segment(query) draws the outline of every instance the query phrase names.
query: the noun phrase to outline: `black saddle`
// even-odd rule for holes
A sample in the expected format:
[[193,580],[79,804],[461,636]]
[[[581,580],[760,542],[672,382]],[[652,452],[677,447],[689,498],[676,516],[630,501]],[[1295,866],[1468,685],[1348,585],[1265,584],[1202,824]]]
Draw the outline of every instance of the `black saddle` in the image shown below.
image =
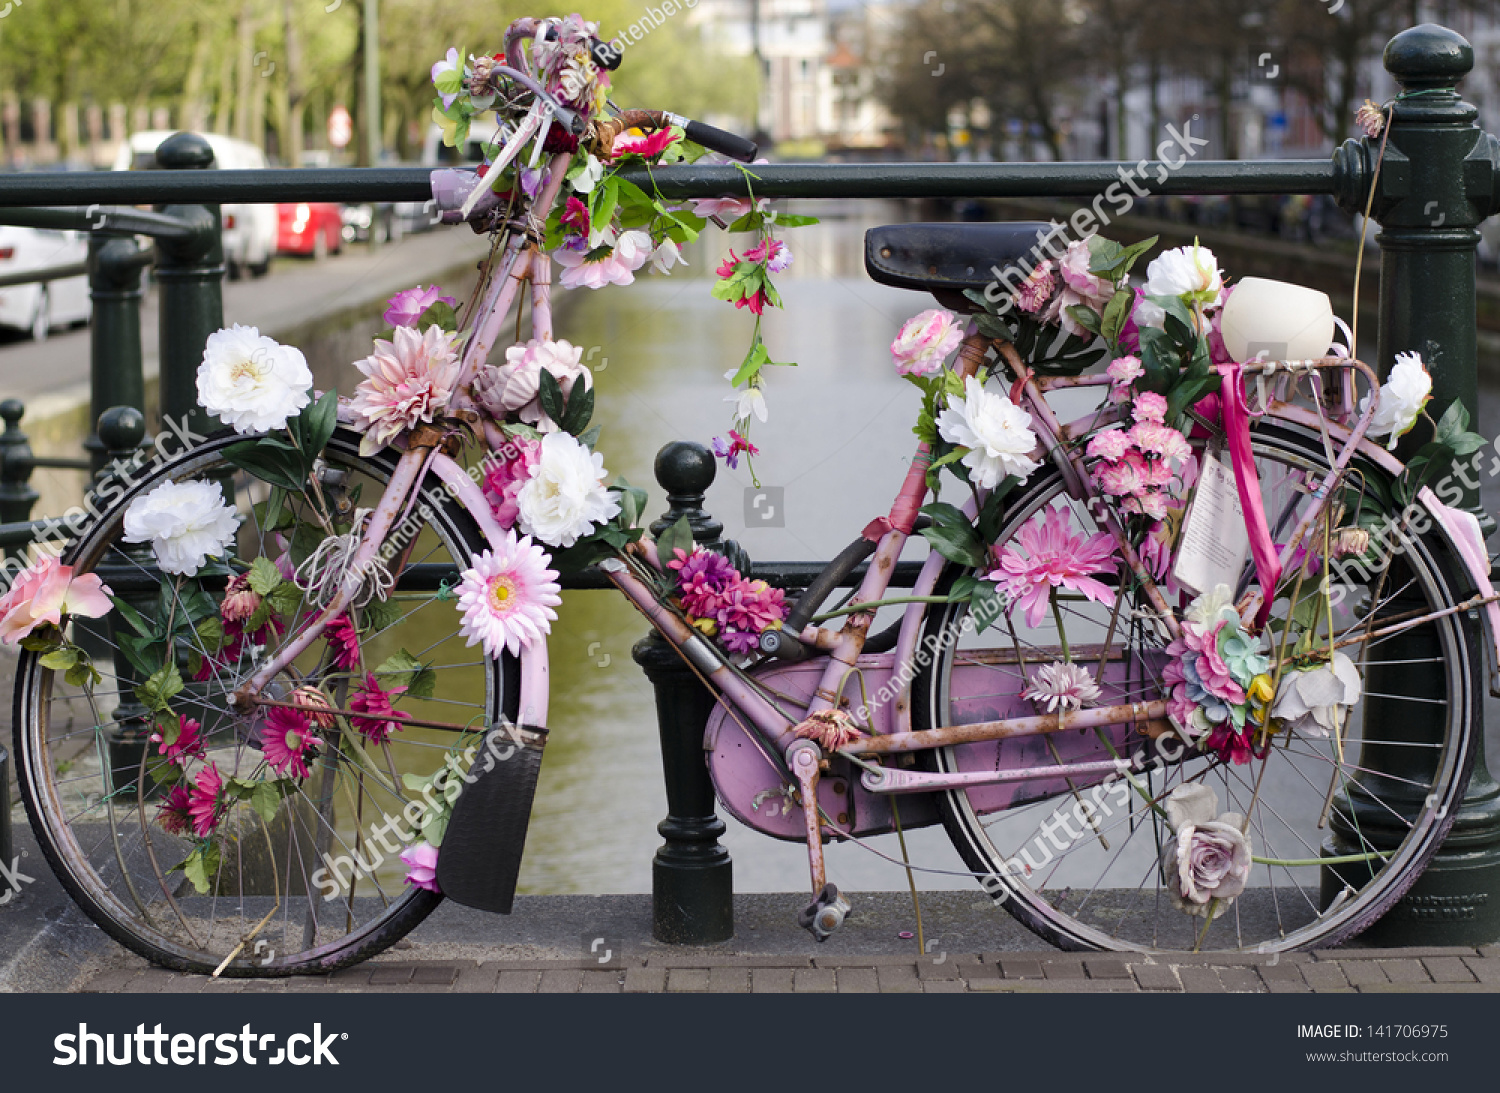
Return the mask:
[[962,314],[982,310],[962,293],[966,290],[986,291],[987,287],[997,303],[1045,256],[1038,247],[1039,239],[1053,229],[1046,222],[1006,222],[1002,223],[914,223],[884,226],[868,230],[865,237],[865,266],[872,279],[882,284],[931,292],[942,305]]

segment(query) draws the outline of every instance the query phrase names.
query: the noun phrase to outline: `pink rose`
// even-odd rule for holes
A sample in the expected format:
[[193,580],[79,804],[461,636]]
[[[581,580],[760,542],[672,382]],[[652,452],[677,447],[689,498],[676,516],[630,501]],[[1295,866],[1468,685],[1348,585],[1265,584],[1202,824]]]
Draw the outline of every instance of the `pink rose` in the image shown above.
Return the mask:
[[1223,818],[1198,824],[1183,825],[1174,844],[1168,844],[1166,866],[1168,888],[1190,912],[1205,913],[1207,904],[1214,899],[1226,902],[1240,895],[1245,889],[1253,862],[1250,846],[1245,836],[1233,822],[1223,822],[1234,814],[1226,814]]
[[891,351],[898,373],[924,375],[936,372],[941,369],[946,359],[963,341],[963,329],[957,316],[948,310],[935,308],[924,311],[906,322],[891,345]]
[[436,880],[436,867],[439,853],[439,849],[424,841],[408,848],[400,854],[400,859],[409,866],[409,871],[405,883],[437,893],[442,892]]
[[383,316],[384,320],[394,327],[415,327],[425,311],[436,303],[443,302],[454,308],[458,308],[458,301],[450,297],[442,296],[440,288],[436,284],[425,289],[421,285],[398,293],[387,302],[387,308]]
[[511,437],[505,446],[494,454],[503,458],[493,464],[486,474],[483,483],[483,490],[501,527],[508,530],[514,526],[519,513],[517,498],[522,488],[531,478],[540,456],[540,442],[522,437]]

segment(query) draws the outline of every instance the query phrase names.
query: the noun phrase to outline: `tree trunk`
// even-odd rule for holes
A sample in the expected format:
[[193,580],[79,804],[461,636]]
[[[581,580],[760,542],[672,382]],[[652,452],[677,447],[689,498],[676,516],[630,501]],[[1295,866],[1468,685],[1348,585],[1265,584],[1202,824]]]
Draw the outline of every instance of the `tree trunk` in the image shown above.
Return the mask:
[[251,119],[254,108],[252,103],[256,71],[255,62],[255,40],[254,7],[252,0],[244,0],[238,20],[238,43],[236,100],[233,135],[242,140],[251,140]]
[[293,167],[300,166],[303,152],[303,129],[305,90],[303,78],[301,42],[296,24],[293,0],[283,0],[282,9],[286,67],[286,100],[282,120],[283,155],[288,165]]

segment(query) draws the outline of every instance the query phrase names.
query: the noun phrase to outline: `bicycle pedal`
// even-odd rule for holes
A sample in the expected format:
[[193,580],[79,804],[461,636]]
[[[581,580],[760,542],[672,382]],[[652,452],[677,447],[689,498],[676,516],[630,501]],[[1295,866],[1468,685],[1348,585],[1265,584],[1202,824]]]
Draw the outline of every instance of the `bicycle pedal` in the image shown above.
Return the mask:
[[842,895],[834,884],[828,883],[814,900],[798,914],[799,925],[808,930],[819,943],[824,942],[845,923],[852,910],[850,902]]

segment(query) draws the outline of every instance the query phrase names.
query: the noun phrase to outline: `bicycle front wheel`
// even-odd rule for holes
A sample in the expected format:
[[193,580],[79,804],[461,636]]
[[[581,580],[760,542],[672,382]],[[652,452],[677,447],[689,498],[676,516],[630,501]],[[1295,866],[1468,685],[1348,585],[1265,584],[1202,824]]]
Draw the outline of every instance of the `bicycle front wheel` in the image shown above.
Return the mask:
[[[261,696],[284,704],[240,712],[229,696],[320,612],[305,563],[324,539],[317,514],[346,529],[354,512],[378,504],[399,453],[360,457],[358,435],[339,430],[327,445],[312,489],[271,499],[269,486],[227,462],[224,449],[244,438],[222,434],[134,483],[60,559],[78,574],[96,573],[132,611],[69,622],[69,641],[89,653],[102,681],[75,685],[31,651],[18,664],[14,740],[26,807],[44,853],[63,885],[91,918],[123,945],[161,965],[190,972],[252,977],[328,971],[378,953],[415,927],[442,899],[428,887],[420,843],[440,843],[443,793],[431,790],[444,766],[462,768],[487,727],[517,713],[516,664],[491,660],[457,634],[456,577],[486,545],[474,520],[430,477],[402,529],[404,567],[388,595],[351,610],[265,687]],[[184,578],[161,572],[150,547],[125,541],[124,514],[131,504],[166,483],[216,482],[241,519],[227,566]],[[182,685],[164,701],[170,716],[147,706],[173,687],[142,688],[156,662]],[[140,634],[170,618],[191,620],[162,648]],[[302,717],[308,731],[291,740],[277,713]],[[317,704],[368,716],[318,714]],[[272,593],[264,597],[245,592],[248,578]],[[263,598],[276,604],[275,612],[251,613]]]
[[[1462,567],[1441,537],[1400,528],[1388,536],[1377,563],[1334,568],[1330,626],[1362,676],[1364,696],[1352,709],[1342,739],[1281,727],[1258,753],[1229,757],[1184,745],[1176,736],[1119,725],[959,746],[927,754],[932,770],[959,772],[1104,762],[1140,754],[1146,768],[1129,776],[1055,776],[947,792],[941,801],[945,824],[957,848],[992,897],[1045,939],[1069,950],[1280,950],[1337,945],[1369,926],[1411,887],[1452,825],[1473,762],[1479,662],[1458,613],[1413,623],[1463,601]],[[1116,584],[1118,608],[1080,596],[1064,599],[1057,614],[1028,627],[1018,609],[977,636],[961,627],[967,605],[943,605],[928,612],[924,634],[941,652],[913,683],[914,729],[1035,715],[1022,693],[1042,666],[1059,659],[1061,625],[1075,660],[1094,672],[1102,693],[1094,704],[1144,703],[1167,698],[1165,637],[1144,597],[1126,581]],[[1220,812],[1243,816],[1253,861],[1243,893],[1206,911],[1175,900],[1168,878],[1177,841],[1159,806],[1175,788],[1209,786]],[[1329,469],[1318,439],[1294,427],[1265,420],[1252,433],[1266,513],[1278,542],[1311,504],[1311,490]],[[1036,476],[1011,501],[996,542],[1005,543],[1038,514],[1062,506],[1076,535],[1103,530],[1053,471]],[[1357,458],[1348,482],[1390,483],[1380,468]],[[1294,593],[1287,580],[1273,602],[1273,621],[1288,615]],[[936,590],[948,589],[964,570],[950,566]],[[1254,576],[1247,562],[1240,592]]]

